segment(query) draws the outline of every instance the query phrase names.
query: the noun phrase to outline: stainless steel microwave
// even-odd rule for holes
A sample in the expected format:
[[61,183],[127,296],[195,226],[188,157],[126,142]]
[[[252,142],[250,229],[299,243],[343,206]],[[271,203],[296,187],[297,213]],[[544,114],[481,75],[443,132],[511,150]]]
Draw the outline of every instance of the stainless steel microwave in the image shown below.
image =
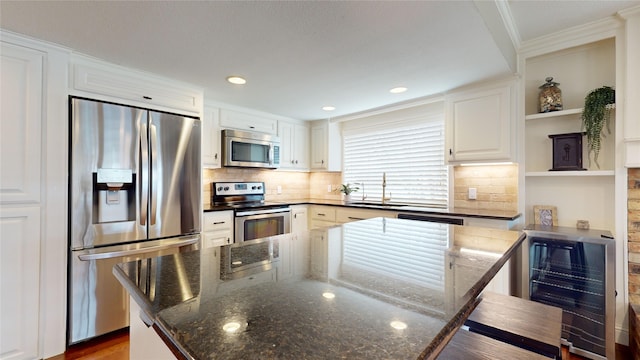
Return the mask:
[[222,146],[223,166],[232,167],[244,167],[265,168],[274,169],[280,167],[280,141],[278,137],[267,134],[236,130],[226,129],[222,131]]

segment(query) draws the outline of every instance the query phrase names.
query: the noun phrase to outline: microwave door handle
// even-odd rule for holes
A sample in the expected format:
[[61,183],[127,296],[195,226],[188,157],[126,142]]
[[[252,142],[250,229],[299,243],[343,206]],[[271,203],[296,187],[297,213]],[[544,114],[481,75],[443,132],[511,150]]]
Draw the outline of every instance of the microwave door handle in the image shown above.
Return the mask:
[[141,191],[140,198],[140,225],[145,226],[147,222],[148,208],[149,175],[149,167],[148,160],[149,156],[148,152],[147,129],[146,124],[141,124],[139,138],[140,136],[140,156],[141,170],[140,187]]
[[157,188],[158,180],[157,178],[159,173],[158,169],[158,165],[157,136],[157,127],[150,122],[149,128],[150,132],[151,154],[151,169],[150,173],[151,181],[150,193],[151,197],[150,216],[150,225],[156,225],[157,203]]
[[274,147],[275,146],[271,145],[269,147],[268,158],[269,156],[269,165],[273,165],[274,163]]

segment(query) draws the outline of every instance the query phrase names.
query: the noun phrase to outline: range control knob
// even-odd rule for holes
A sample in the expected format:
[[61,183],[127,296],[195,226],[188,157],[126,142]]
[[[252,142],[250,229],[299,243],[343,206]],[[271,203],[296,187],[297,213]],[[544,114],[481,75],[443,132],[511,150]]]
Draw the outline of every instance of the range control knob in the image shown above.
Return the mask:
[[223,189],[223,187],[221,186],[217,188],[217,191],[222,191]]
[[257,188],[258,190],[262,189],[262,186],[258,186]]
[[226,185],[224,188],[225,191],[228,191],[229,189],[228,185],[227,187]]

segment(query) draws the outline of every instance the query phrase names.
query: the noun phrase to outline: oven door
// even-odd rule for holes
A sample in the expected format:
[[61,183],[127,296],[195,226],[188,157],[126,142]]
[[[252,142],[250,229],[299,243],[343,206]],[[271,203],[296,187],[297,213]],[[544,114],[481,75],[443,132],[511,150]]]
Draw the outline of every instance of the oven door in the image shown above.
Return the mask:
[[242,242],[290,233],[290,208],[286,208],[266,209],[250,211],[237,211],[235,219],[235,236],[236,242]]

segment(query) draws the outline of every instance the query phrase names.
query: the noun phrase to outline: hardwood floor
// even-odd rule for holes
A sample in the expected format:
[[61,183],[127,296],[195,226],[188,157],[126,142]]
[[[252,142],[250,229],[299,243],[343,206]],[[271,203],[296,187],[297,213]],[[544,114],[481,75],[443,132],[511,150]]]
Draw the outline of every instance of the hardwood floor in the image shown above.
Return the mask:
[[71,346],[65,353],[48,359],[49,360],[78,360],[129,360],[129,329],[123,329],[80,344]]
[[[124,329],[81,344],[72,346],[63,354],[47,359],[50,360],[129,360],[129,333],[128,329]],[[623,360],[632,359],[630,352],[628,347],[616,344],[616,360]],[[587,359],[581,356],[569,353],[568,348],[563,346],[562,351],[562,360],[584,360]]]

